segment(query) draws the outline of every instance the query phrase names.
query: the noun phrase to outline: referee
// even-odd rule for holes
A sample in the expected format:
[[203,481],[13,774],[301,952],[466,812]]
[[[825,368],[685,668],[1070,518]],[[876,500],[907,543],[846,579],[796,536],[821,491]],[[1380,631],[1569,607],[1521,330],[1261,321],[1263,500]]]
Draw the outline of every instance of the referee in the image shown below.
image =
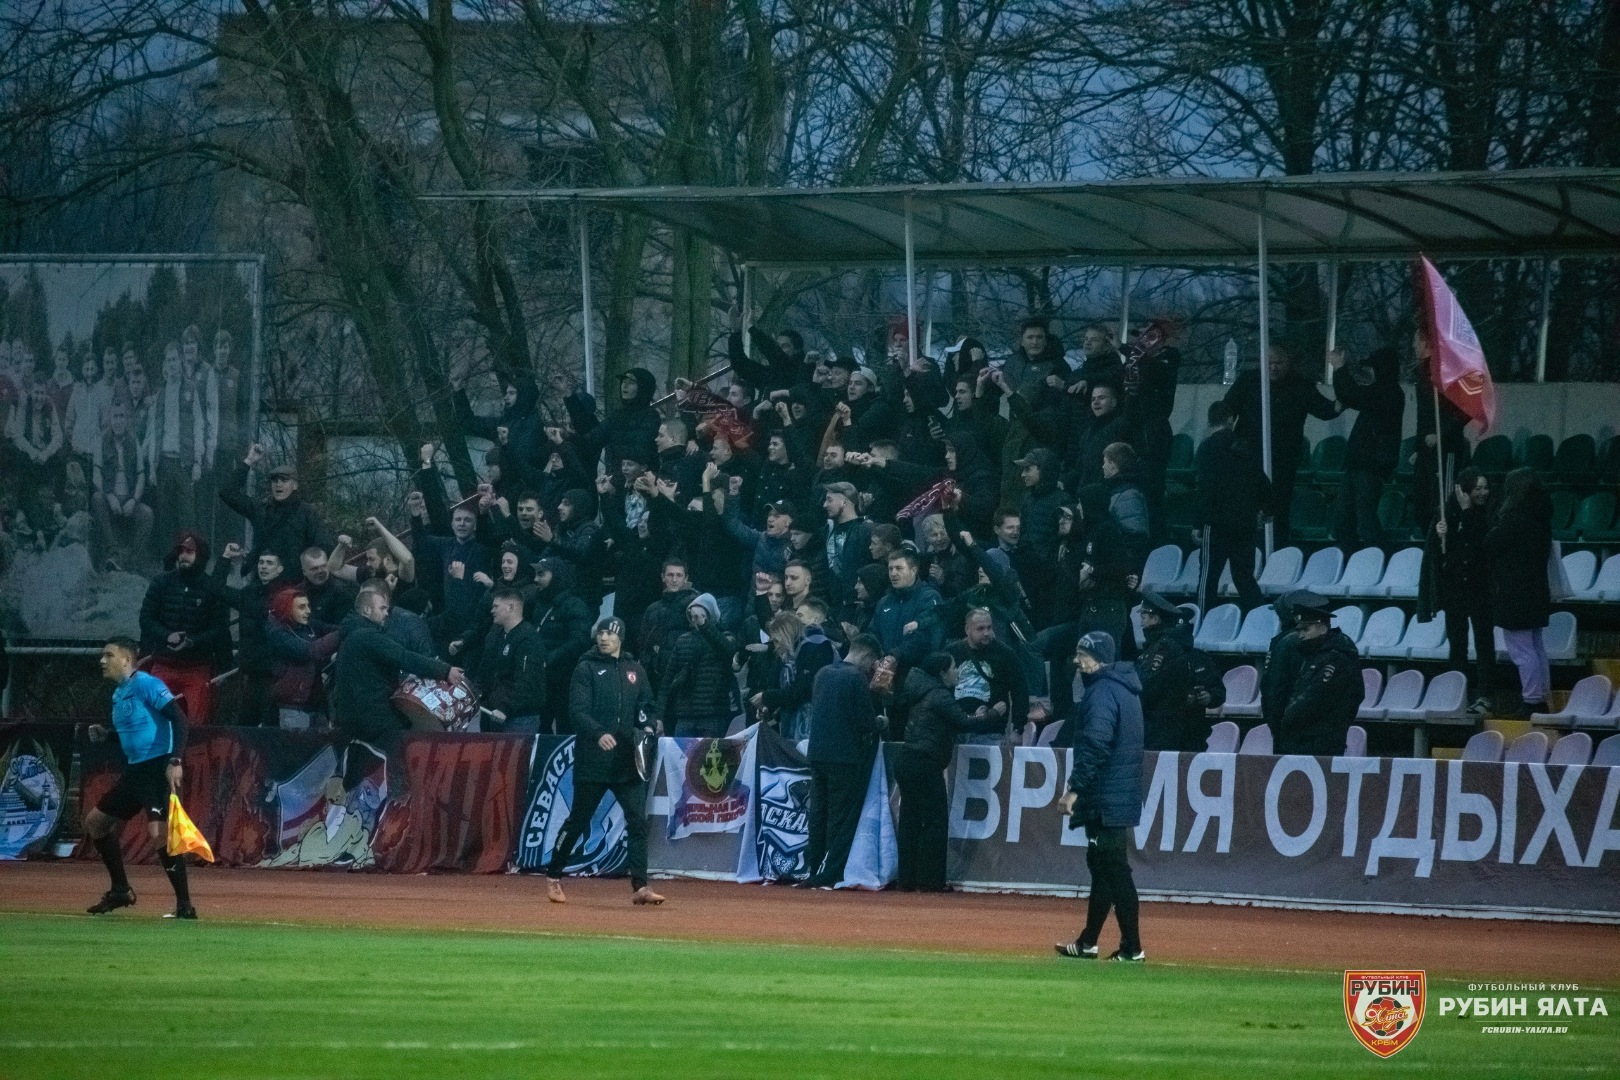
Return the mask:
[[[156,839],[160,860],[176,895],[176,910],[164,918],[195,920],[198,916],[190,900],[184,858],[168,854],[164,828],[170,793],[180,790],[187,723],[179,702],[159,678],[136,669],[137,642],[121,636],[105,643],[100,659],[102,675],[116,685],[112,697],[112,724],[128,764],[113,787],[86,816],[85,829],[108,869],[112,886],[87,912],[98,916],[137,903],[126,875],[120,844],[123,822],[144,811],[150,836]],[[100,742],[108,734],[105,726],[93,725],[89,729],[91,740]]]

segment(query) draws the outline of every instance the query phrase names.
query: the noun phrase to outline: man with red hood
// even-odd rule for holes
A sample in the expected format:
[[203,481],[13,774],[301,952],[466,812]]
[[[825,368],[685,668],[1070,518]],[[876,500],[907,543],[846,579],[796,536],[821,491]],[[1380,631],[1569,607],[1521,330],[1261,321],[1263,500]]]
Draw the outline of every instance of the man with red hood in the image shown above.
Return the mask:
[[211,680],[220,661],[229,656],[230,643],[226,607],[206,577],[210,547],[196,530],[181,531],[164,561],[165,571],[153,579],[144,598],[139,618],[142,651],[152,658],[150,673],[160,679],[183,704],[188,721],[193,724],[210,723],[213,715],[213,688]]

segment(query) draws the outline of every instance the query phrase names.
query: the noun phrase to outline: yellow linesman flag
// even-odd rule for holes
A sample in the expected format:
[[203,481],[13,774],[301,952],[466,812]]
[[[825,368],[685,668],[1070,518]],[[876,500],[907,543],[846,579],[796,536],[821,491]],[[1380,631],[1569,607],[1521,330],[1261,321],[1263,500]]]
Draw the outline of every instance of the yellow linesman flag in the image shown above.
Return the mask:
[[167,845],[168,853],[172,856],[194,853],[206,861],[213,862],[214,858],[210,845],[186,813],[177,794],[171,793],[168,814],[168,836]]

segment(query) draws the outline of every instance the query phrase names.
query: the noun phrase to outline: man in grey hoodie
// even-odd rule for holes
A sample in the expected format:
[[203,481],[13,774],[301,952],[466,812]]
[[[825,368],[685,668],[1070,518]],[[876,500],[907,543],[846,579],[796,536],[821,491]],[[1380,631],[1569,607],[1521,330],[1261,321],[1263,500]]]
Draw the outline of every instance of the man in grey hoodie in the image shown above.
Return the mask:
[[1060,956],[1096,959],[1100,933],[1111,908],[1120,926],[1121,944],[1109,959],[1139,962],[1145,959],[1138,931],[1138,897],[1128,858],[1128,833],[1141,817],[1144,728],[1140,699],[1141,683],[1133,664],[1116,662],[1117,646],[1108,633],[1093,631],[1079,638],[1074,659],[1086,689],[1069,724],[1072,732],[1073,766],[1060,806],[1075,827],[1085,827],[1087,838],[1087,864],[1091,879],[1086,926],[1076,941],[1055,946]]

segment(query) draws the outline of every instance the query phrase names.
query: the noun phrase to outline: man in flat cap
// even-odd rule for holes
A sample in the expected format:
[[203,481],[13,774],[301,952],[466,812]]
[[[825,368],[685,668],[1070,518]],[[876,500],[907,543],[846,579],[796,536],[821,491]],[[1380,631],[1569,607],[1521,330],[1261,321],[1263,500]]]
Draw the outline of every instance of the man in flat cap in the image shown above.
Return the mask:
[[221,487],[219,495],[224,503],[243,517],[252,527],[254,549],[248,556],[248,565],[256,565],[259,554],[268,552],[278,555],[286,577],[297,577],[301,554],[314,546],[330,553],[336,542],[332,532],[321,520],[314,508],[299,497],[297,471],[289,464],[279,465],[269,472],[269,495],[256,500],[246,492],[249,471],[264,461],[266,451],[260,443],[249,445],[245,457],[237,466],[230,481]]

